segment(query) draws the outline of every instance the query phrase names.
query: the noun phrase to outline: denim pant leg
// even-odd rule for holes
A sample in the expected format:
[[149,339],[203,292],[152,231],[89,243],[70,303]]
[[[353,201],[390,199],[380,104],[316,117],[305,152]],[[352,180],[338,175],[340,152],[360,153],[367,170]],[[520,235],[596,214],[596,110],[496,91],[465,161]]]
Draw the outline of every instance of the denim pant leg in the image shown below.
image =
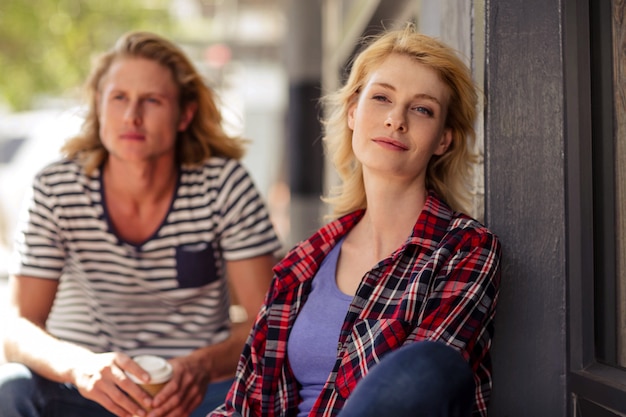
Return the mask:
[[442,343],[426,341],[407,345],[387,355],[359,382],[338,417],[465,417],[470,416],[473,409],[475,384],[473,378],[473,373],[468,364],[456,350]]
[[235,379],[231,379],[214,383],[209,385],[203,401],[192,413],[189,417],[204,417],[211,411],[225,403],[226,396],[234,380]]
[[71,385],[53,382],[39,376],[23,365],[14,363],[9,363],[0,366],[0,416],[5,417],[112,417],[114,416],[98,404],[83,397],[76,388]]
[[[0,417],[113,417],[114,415],[98,404],[82,396],[75,387],[68,384],[57,383],[41,377],[23,365],[14,363],[9,363],[0,366]],[[200,406],[189,417],[204,417],[212,410],[223,404],[227,393],[233,381],[232,379],[209,385],[207,392]]]

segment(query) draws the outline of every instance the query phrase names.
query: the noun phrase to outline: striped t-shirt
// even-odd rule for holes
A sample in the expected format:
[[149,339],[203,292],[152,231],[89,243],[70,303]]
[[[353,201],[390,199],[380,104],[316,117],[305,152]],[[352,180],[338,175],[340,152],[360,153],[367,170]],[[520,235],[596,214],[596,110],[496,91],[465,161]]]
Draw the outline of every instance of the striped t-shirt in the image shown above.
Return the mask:
[[184,355],[195,349],[224,340],[229,334],[229,298],[224,261],[239,260],[275,252],[280,246],[265,206],[247,171],[236,160],[214,157],[202,165],[181,167],[175,196],[165,219],[152,237],[138,245],[123,241],[113,230],[104,203],[101,170],[88,177],[75,161],[63,160],[49,165],[36,176],[31,196],[18,229],[15,261],[11,269],[12,274],[60,280],[59,289],[46,326],[54,336],[85,346],[96,352],[121,351],[130,355],[153,354],[169,357]]

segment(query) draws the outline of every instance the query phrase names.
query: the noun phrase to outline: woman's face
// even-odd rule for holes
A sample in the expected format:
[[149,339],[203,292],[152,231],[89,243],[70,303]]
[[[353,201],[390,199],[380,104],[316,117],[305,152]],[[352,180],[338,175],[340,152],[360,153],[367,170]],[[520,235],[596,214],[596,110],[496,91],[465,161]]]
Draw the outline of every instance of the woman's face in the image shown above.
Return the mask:
[[392,54],[373,70],[355,101],[349,108],[348,123],[353,132],[352,145],[356,158],[362,163],[364,175],[378,175],[424,185],[427,165],[433,155],[442,155],[450,145],[452,138],[451,130],[445,127],[449,90],[434,70],[405,55]]
[[164,157],[174,158],[177,132],[185,130],[190,122],[193,112],[187,111],[181,112],[179,105],[179,92],[170,70],[156,61],[140,58],[122,58],[113,62],[109,70],[102,80],[98,97],[98,115],[100,126],[100,137],[111,158],[127,161],[149,161]]

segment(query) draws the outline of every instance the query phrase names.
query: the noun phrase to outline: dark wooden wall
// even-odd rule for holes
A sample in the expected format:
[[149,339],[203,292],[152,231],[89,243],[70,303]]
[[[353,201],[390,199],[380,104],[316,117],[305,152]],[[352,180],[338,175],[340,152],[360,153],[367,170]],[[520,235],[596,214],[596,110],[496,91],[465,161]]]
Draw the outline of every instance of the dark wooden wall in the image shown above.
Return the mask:
[[565,170],[564,68],[562,54],[562,0],[486,0],[486,42],[485,195],[486,224],[500,237],[503,244],[504,258],[501,294],[496,321],[496,333],[493,347],[494,369],[494,387],[490,415],[496,417],[558,417],[567,415],[567,365]]

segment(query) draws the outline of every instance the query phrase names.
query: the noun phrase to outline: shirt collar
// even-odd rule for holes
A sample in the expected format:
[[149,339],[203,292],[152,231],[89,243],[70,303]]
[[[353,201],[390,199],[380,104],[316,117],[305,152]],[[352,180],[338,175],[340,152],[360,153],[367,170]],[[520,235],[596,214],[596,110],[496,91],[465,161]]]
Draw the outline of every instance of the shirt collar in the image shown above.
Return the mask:
[[280,292],[309,279],[314,275],[322,261],[339,240],[344,236],[355,226],[365,213],[365,209],[361,209],[343,216],[327,224],[320,229],[308,239],[300,243],[294,248],[273,268],[274,272],[278,279],[276,283],[275,290]]
[[[318,269],[322,261],[339,240],[353,228],[363,216],[365,210],[361,209],[336,219],[324,226],[308,239],[299,244],[289,252],[274,268],[274,272],[278,279],[276,283],[275,291],[282,292],[311,278]],[[425,203],[411,234],[399,252],[409,245],[421,246],[426,251],[433,252],[445,234],[452,218],[453,212],[432,190],[428,195]]]
[[434,251],[447,231],[454,214],[451,208],[444,202],[440,199],[434,191],[429,191],[426,201],[411,234],[406,243],[408,245],[415,245],[420,246],[429,251]]

